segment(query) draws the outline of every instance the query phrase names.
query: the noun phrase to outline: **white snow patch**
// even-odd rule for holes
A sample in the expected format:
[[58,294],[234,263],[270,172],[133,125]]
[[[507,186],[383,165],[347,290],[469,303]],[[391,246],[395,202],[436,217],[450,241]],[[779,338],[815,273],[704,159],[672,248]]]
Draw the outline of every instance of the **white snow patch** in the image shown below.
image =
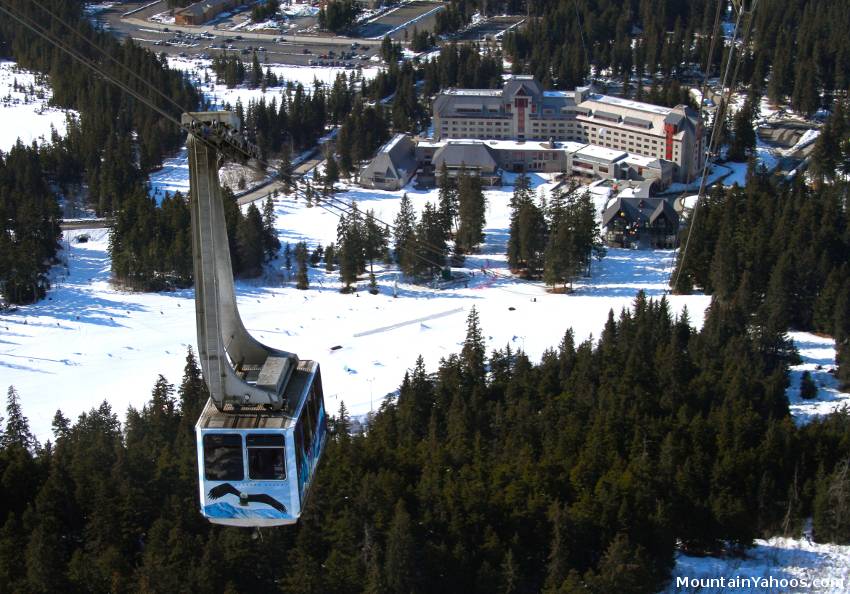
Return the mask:
[[316,16],[320,12],[320,8],[306,3],[299,3],[295,2],[289,5],[285,5],[281,7],[281,13],[289,17],[303,17]]
[[[789,373],[790,385],[786,391],[789,401],[791,414],[798,425],[804,425],[818,418],[850,406],[850,393],[842,392],[838,381],[834,376],[836,368],[835,361],[835,343],[833,339],[806,332],[789,332],[789,336],[794,342],[800,354],[802,361],[801,365],[792,366]],[[810,400],[800,398],[800,381],[804,371],[809,371],[812,379],[818,388],[817,396]]]
[[[47,77],[17,67],[16,62],[0,59],[0,150],[7,151],[20,139],[24,144],[30,144],[34,141],[41,142],[49,141],[53,128],[61,135],[66,133],[66,115],[70,111],[51,107],[49,103],[53,91],[47,82]],[[18,91],[13,87],[17,81]]]
[[175,157],[164,159],[162,168],[150,174],[149,178],[151,195],[156,198],[158,204],[165,197],[165,193],[173,193],[179,190],[184,196],[189,194],[189,174],[188,153],[186,147],[183,147]]
[[[733,592],[743,594],[784,594],[789,592],[828,594],[844,594],[850,586],[850,546],[812,543],[808,536],[798,539],[776,537],[765,540],[759,539],[755,541],[755,546],[747,551],[745,558],[694,557],[678,553],[671,584],[659,594],[728,594]],[[726,584],[722,586],[704,582],[701,587],[677,586],[677,578],[704,580],[725,578]],[[806,580],[810,585],[791,587],[791,580]],[[737,587],[729,584],[728,579],[752,580],[749,584],[738,582]],[[776,585],[770,586],[770,578],[776,579]],[[820,579],[819,587],[814,587],[813,582]],[[780,580],[786,580],[784,587]],[[763,579],[769,582],[757,581]]]
[[[422,354],[428,367],[433,370],[441,358],[460,350],[465,331],[465,318],[472,306],[478,307],[488,348],[522,348],[534,359],[559,342],[567,328],[574,328],[578,341],[600,333],[610,309],[617,312],[630,306],[638,289],[657,299],[664,295],[674,252],[610,249],[605,260],[593,264],[593,278],[579,280],[572,295],[549,294],[541,283],[516,280],[507,269],[505,253],[512,186],[487,191],[487,240],[480,253],[469,256],[462,271],[475,276],[444,290],[408,283],[394,271],[375,265],[380,295],[366,293],[367,278],[360,281],[357,294],[340,294],[338,272],[326,273],[323,267],[310,269],[310,291],[297,291],[279,259],[263,280],[237,282],[239,308],[247,327],[260,341],[321,362],[327,407],[335,412],[343,399],[352,414],[363,414],[378,406],[384,396],[397,390],[406,369]],[[0,318],[0,360],[5,384],[16,385],[36,435],[43,440],[50,437],[50,423],[57,407],[72,418],[106,399],[121,416],[129,404],[138,407],[146,402],[158,373],[177,384],[180,380],[187,346],[196,344],[193,290],[147,294],[125,292],[111,285],[106,230],[69,231],[70,265],[67,275],[57,268],[53,287],[44,301]],[[280,197],[276,203],[278,234],[282,242],[308,241],[310,248],[336,240],[337,214]],[[337,195],[346,202],[357,201],[362,211],[372,208],[381,220],[392,223],[403,192],[385,192],[351,188]],[[708,296],[667,296],[674,313],[687,306],[693,322],[700,326]],[[410,186],[406,189],[417,211],[438,199],[437,190],[417,190]],[[554,186],[547,176],[532,175],[534,189]],[[406,322],[459,309],[456,313],[436,317],[423,324]],[[84,232],[92,237],[88,243],[75,243],[73,239]],[[354,337],[363,332],[398,325],[392,329]],[[398,299],[391,296],[397,282]]]

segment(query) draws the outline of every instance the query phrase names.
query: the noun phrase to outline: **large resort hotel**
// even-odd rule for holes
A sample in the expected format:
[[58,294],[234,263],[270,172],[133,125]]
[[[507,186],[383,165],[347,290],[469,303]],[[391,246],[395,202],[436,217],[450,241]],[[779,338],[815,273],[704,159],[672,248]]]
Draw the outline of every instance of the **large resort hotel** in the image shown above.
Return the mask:
[[580,87],[572,91],[544,91],[532,76],[513,76],[506,81],[503,89],[448,89],[439,94],[433,102],[433,138],[417,140],[413,157],[409,153],[415,145],[394,140],[386,145],[396,153],[393,157],[406,159],[404,174],[398,179],[386,165],[386,159],[378,158],[362,171],[362,185],[384,189],[399,189],[412,177],[411,156],[415,161],[420,183],[433,183],[435,173],[444,165],[452,176],[462,169],[480,176],[491,185],[498,185],[502,171],[558,172],[595,178],[645,180],[663,189],[673,182],[691,182],[698,176],[703,166],[705,144],[702,123],[697,112],[687,106],[664,107],[595,93],[591,87]]

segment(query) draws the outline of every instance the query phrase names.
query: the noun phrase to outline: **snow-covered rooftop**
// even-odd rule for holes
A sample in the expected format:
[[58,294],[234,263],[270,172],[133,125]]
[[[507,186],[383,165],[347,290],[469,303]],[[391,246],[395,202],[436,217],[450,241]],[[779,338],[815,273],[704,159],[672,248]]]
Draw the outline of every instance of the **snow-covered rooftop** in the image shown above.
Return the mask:
[[388,152],[392,150],[401,140],[405,135],[400,133],[394,136],[378,150],[378,153]]
[[580,156],[614,162],[629,156],[626,152],[589,144],[587,145],[576,153],[579,157]]
[[443,93],[447,95],[466,96],[502,96],[502,89],[467,89],[451,88],[443,91]]
[[633,153],[626,153],[624,159],[628,163],[645,167],[658,160],[658,157],[640,155]]
[[501,150],[532,150],[536,151],[545,150],[566,150],[569,152],[574,152],[586,146],[585,144],[573,142],[555,142],[553,146],[549,146],[548,141],[540,140],[529,140],[525,141],[496,139],[478,139],[470,138],[468,139],[447,139],[439,141],[429,140],[425,140],[419,141],[418,146],[425,148],[438,148],[450,144],[485,144],[493,148]]
[[647,103],[624,99],[616,97],[594,93],[588,96],[589,100],[630,109],[638,110],[652,113],[660,115],[668,115],[672,110],[671,108]]

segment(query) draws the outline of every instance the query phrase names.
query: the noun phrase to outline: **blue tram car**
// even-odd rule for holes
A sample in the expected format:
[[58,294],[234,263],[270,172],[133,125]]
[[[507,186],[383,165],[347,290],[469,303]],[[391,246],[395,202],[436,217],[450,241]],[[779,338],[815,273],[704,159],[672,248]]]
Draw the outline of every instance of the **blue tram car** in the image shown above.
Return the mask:
[[263,527],[295,524],[305,505],[316,469],[327,440],[328,431],[318,362],[300,360],[284,390],[285,406],[278,410],[252,406],[230,407],[224,411],[218,409],[212,400],[208,401],[196,426],[201,512],[212,523],[243,527]]

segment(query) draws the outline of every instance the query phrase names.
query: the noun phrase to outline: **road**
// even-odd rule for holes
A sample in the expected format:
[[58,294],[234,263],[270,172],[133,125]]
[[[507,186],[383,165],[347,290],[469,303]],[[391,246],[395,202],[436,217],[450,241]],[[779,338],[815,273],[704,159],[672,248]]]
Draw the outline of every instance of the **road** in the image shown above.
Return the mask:
[[362,46],[380,47],[382,41],[339,36],[316,36],[253,32],[233,31],[217,29],[213,25],[191,26],[179,26],[172,24],[166,25],[133,17],[122,18],[123,22],[133,25],[138,29],[142,28],[164,32],[173,32],[177,31],[194,35],[206,33],[221,38],[229,38],[241,40],[251,40],[269,43],[276,38],[283,37],[288,43],[311,45],[326,45],[349,46],[356,41]]
[[66,220],[61,222],[60,229],[63,231],[85,229],[93,229],[108,228],[112,226],[114,222],[112,219],[100,218],[94,219],[84,219]]
[[[273,180],[255,188],[247,193],[237,198],[237,202],[240,206],[264,199],[276,191],[283,192],[283,183],[278,180]],[[299,179],[320,164],[324,159],[320,157],[314,157],[303,162],[294,169],[293,176],[295,179]]]

